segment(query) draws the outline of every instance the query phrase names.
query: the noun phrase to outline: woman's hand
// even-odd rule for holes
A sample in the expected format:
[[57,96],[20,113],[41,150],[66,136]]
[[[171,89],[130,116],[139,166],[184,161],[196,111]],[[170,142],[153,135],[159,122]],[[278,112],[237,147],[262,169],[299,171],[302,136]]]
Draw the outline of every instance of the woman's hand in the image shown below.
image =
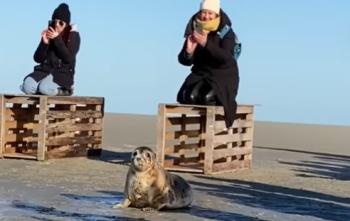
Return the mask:
[[186,43],[186,52],[191,55],[193,54],[198,44],[193,37],[193,35],[189,35],[187,38]]
[[205,46],[207,42],[207,33],[203,32],[200,33],[196,31],[194,31],[192,35],[195,41],[203,47],[205,47]]
[[49,44],[50,39],[48,38],[47,33],[48,30],[46,30],[42,31],[42,34],[41,34],[43,42],[46,44]]
[[47,31],[47,36],[49,39],[53,39],[57,37],[59,34],[56,30],[51,27],[49,27],[49,29]]

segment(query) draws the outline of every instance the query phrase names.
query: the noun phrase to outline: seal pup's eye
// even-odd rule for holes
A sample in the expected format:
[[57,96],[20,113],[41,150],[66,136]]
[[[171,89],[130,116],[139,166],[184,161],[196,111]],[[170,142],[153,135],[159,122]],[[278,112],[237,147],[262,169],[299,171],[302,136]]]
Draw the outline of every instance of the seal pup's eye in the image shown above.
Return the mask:
[[145,155],[148,159],[151,159],[151,154],[148,152],[146,152]]
[[137,154],[137,152],[133,152],[132,155],[132,157],[135,157]]

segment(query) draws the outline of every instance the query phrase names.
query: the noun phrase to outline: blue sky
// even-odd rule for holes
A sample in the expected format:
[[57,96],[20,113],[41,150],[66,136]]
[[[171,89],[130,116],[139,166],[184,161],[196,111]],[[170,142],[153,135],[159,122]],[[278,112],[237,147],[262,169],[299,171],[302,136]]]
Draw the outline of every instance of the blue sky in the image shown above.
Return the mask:
[[[256,104],[256,120],[265,121],[343,125],[350,125],[350,103],[348,97],[350,86],[350,0],[299,0],[287,1],[265,0],[261,1],[243,0],[222,0],[222,7],[230,17],[240,40],[243,44],[243,51],[239,60],[240,76],[239,103]],[[77,24],[82,38],[81,49],[77,57],[75,93],[82,96],[104,96],[106,100],[106,111],[118,113],[157,114],[157,103],[174,103],[178,89],[190,71],[188,67],[181,66],[177,61],[177,55],[183,43],[183,34],[185,25],[190,16],[198,10],[200,0],[129,0],[125,1],[117,0],[91,1],[72,0],[68,1],[72,14],[72,22]],[[2,30],[0,36],[0,56],[1,70],[0,93],[20,93],[18,87],[24,76],[31,72],[35,64],[32,58],[40,39],[40,33],[46,27],[54,9],[61,1],[27,1],[19,0],[5,1],[1,0],[0,17]]]

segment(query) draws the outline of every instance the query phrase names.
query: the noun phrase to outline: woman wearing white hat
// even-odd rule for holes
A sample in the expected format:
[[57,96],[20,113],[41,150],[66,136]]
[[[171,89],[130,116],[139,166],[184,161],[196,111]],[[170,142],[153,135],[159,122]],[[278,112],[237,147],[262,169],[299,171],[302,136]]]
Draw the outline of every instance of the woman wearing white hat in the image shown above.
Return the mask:
[[177,97],[177,101],[184,104],[215,105],[220,105],[224,106],[226,126],[228,127],[232,126],[237,106],[235,98],[237,94],[239,82],[239,74],[237,62],[232,55],[234,50],[235,42],[235,34],[231,28],[228,31],[224,36],[220,36],[220,32],[225,27],[231,27],[230,18],[220,9],[220,0],[203,0],[200,5],[200,9],[190,20],[185,31],[185,41],[182,49],[177,58],[181,64],[188,66],[192,66],[191,70],[192,72],[186,79],[179,91]]

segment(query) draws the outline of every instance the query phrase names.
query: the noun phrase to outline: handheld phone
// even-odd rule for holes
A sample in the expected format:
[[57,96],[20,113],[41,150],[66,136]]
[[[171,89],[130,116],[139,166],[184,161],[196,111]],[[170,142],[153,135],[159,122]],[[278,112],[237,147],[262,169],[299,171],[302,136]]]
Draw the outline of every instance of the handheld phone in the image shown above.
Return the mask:
[[48,27],[53,27],[51,28],[55,29],[56,23],[55,21],[51,20],[49,20],[48,25]]
[[202,33],[203,32],[203,28],[202,25],[201,25],[197,23],[195,23],[194,30],[195,31],[198,33]]

